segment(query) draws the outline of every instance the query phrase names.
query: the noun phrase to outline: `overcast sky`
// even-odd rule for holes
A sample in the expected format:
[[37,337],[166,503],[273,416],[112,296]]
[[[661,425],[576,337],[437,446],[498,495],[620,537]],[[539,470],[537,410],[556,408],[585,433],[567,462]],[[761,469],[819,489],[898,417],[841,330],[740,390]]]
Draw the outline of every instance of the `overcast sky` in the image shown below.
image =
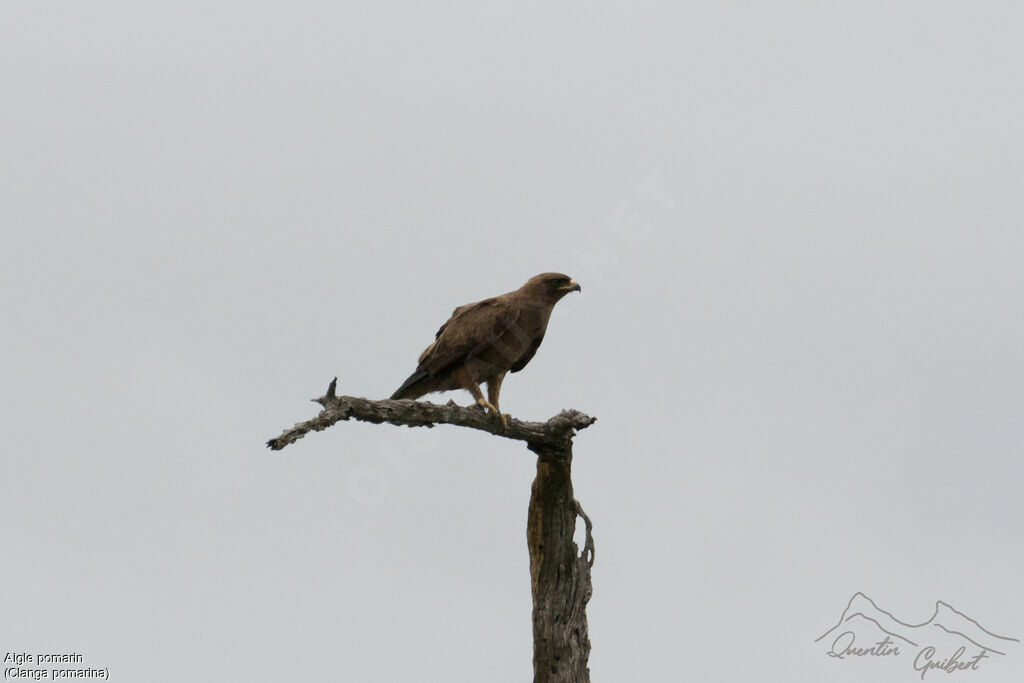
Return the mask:
[[[834,625],[857,590],[906,622],[925,622],[942,599],[997,634],[1024,639],[1024,304],[1024,9],[1017,3],[431,3],[179,2],[6,3],[0,17],[0,188],[3,411],[0,651],[75,652],[116,681],[527,681],[532,676],[531,605],[525,522],[535,459],[522,444],[451,426],[425,430],[343,423],[271,455],[263,442],[317,411],[311,402],[337,374],[341,393],[384,399],[396,389],[454,306],[514,289],[539,271],[568,272],[584,289],[558,303],[537,358],[503,385],[502,408],[520,419],[543,420],[570,406],[599,418],[575,440],[574,491],[595,523],[594,596],[589,606],[594,681],[919,681],[908,660],[835,660],[814,639]],[[970,671],[925,680],[1024,681],[1024,646]],[[470,402],[464,391],[431,399]]]

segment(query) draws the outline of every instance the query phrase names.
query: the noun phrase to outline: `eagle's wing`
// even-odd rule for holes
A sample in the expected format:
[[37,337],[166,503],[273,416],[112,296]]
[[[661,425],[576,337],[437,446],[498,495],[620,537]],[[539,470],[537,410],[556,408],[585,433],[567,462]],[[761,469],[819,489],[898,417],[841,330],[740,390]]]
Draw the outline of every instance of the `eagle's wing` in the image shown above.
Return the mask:
[[419,370],[431,375],[437,374],[452,365],[479,354],[496,342],[503,333],[516,323],[521,309],[505,297],[495,297],[457,307],[450,318],[439,328],[434,342],[424,350],[419,359]]
[[515,373],[523,369],[535,355],[545,335],[542,333],[535,339],[532,342],[525,352],[520,356],[510,368],[511,373]]

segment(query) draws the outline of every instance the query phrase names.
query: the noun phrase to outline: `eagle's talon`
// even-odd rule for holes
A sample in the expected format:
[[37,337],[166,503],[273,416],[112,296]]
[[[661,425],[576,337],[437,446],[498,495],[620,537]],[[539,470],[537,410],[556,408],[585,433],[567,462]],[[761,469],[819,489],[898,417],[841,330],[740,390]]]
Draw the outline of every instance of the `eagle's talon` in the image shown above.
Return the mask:
[[477,399],[477,405],[481,407],[485,411],[493,413],[498,414],[497,408],[490,402],[486,399],[481,397],[482,398]]
[[486,412],[488,412],[498,417],[502,424],[503,430],[508,430],[508,424],[507,419],[512,416],[509,414],[503,414],[493,403],[482,397],[476,401],[477,405]]

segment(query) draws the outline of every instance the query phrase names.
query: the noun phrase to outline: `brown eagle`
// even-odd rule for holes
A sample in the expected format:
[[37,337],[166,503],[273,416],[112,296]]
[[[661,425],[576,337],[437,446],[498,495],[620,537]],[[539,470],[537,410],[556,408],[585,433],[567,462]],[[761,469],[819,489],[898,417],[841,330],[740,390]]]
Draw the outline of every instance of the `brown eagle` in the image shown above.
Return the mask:
[[[491,411],[500,418],[503,426],[507,428],[506,416],[499,411],[499,391],[506,373],[522,370],[534,356],[543,339],[553,306],[570,291],[581,291],[580,285],[568,276],[558,273],[544,273],[533,277],[517,290],[456,308],[447,322],[440,327],[433,342],[419,356],[417,367],[390,399],[415,399],[429,393],[459,389],[468,389],[480,406]],[[488,399],[484,397],[479,385],[486,382],[488,386]]]

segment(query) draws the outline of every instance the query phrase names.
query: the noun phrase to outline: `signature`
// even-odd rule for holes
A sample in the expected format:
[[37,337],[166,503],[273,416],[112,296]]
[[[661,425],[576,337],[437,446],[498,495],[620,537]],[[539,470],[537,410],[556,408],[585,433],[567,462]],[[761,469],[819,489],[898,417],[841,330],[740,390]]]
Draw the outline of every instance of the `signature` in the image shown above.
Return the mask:
[[817,638],[815,642],[831,643],[825,653],[829,658],[840,660],[855,658],[890,659],[906,655],[905,659],[912,659],[912,667],[924,681],[929,672],[951,673],[977,671],[995,656],[1003,657],[1021,642],[1016,638],[1000,635],[984,627],[976,620],[945,602],[936,601],[933,613],[926,621],[918,623],[904,621],[882,608],[864,593],[857,592],[850,599],[835,625]]

